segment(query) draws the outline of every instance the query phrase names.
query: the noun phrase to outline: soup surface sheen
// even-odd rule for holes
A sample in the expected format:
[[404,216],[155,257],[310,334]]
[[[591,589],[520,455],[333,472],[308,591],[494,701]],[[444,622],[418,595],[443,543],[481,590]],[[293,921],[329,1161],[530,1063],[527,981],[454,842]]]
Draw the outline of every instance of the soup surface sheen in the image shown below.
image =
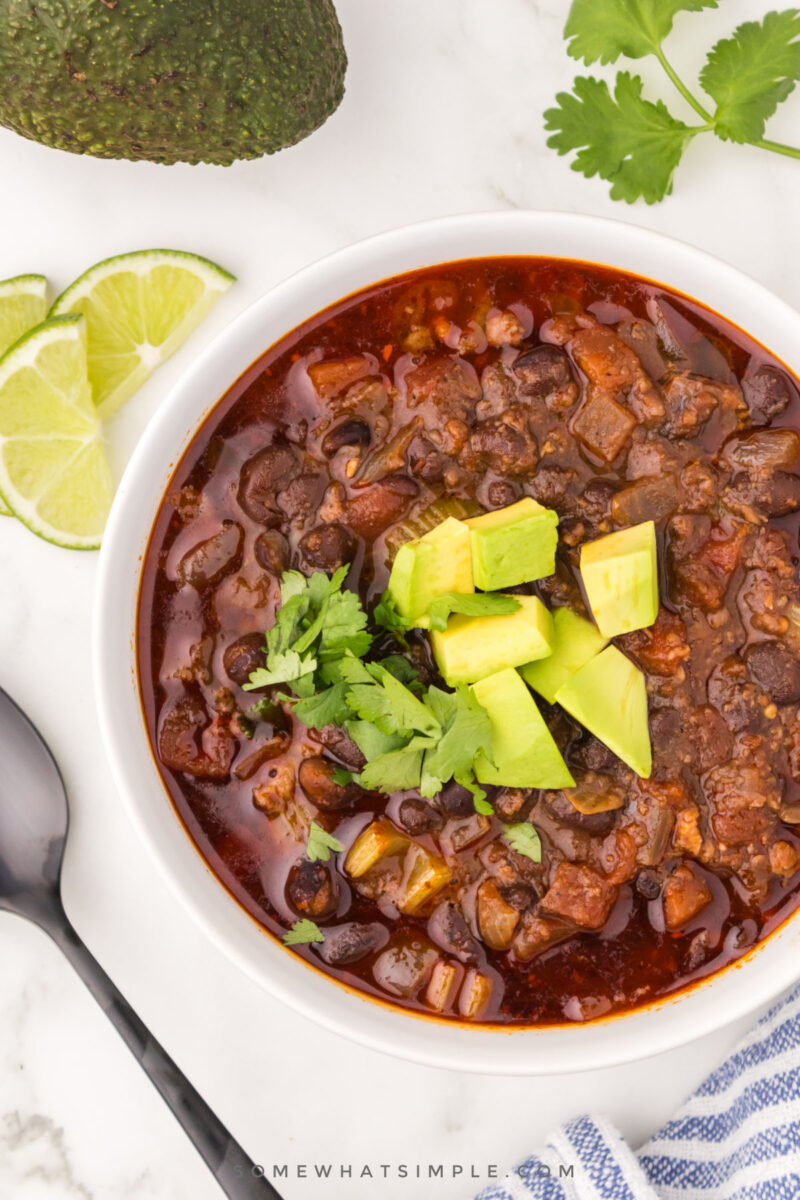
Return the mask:
[[[522,257],[466,260],[383,281],[317,315],[266,351],[218,404],[183,455],[157,517],[143,570],[138,621],[139,676],[146,721],[161,775],[190,836],[219,878],[250,915],[279,937],[302,917],[315,921],[326,940],[291,950],[356,988],[401,1006],[451,1018],[517,1026],[584,1021],[661,997],[725,966],[774,929],[796,907],[800,848],[800,600],[798,548],[800,392],[786,369],[740,330],[696,303],[643,279],[581,262]],[[308,731],[287,705],[241,687],[264,661],[263,634],[274,623],[281,571],[350,569],[346,583],[370,609],[385,587],[395,547],[450,515],[465,517],[507,506],[526,495],[557,511],[560,524],[556,574],[519,589],[586,615],[577,568],[581,543],[650,518],[657,527],[661,608],[656,626],[614,640],[646,674],[654,765],[651,779],[640,779],[558,707],[536,700],[579,786],[602,797],[595,813],[578,812],[567,792],[489,788],[495,816],[479,815],[467,790],[451,783],[432,801],[408,792],[388,796],[335,782],[331,766],[359,769],[358,749],[337,730]],[[405,856],[420,849],[447,863],[451,881],[414,914],[400,911]],[[402,850],[357,881],[345,870],[346,851],[371,820],[392,822]],[[541,864],[515,852],[503,837],[503,824],[531,820],[543,843]],[[306,844],[313,819],[345,847],[326,863],[307,860]],[[438,680],[425,634],[413,631],[408,651],[425,681]],[[372,653],[397,652],[386,635],[378,636]]]

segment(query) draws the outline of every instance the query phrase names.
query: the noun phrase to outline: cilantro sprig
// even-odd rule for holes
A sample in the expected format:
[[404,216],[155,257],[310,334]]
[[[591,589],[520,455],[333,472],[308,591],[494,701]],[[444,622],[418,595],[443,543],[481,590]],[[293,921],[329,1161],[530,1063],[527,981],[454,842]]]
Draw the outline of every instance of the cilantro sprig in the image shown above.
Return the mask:
[[312,862],[321,861],[325,862],[329,861],[331,852],[340,852],[344,848],[341,842],[313,820],[310,825],[306,849],[306,857]]
[[768,12],[762,21],[747,21],[711,48],[698,80],[707,98],[701,99],[681,80],[662,49],[677,14],[718,7],[718,0],[573,0],[564,30],[569,55],[586,63],[614,63],[621,57],[632,59],[655,57],[678,92],[702,122],[689,125],[672,114],[663,101],[646,98],[641,76],[619,71],[612,91],[606,82],[589,75],[576,77],[571,92],[558,93],[555,106],[545,112],[545,126],[552,133],[547,143],[560,154],[577,153],[571,167],[589,177],[597,175],[611,183],[610,197],[631,203],[638,199],[654,204],[672,192],[674,173],[689,143],[700,134],[711,133],[723,140],[747,144],[799,159],[800,149],[764,138],[766,122],[793,90],[800,76],[800,9]]
[[[356,593],[341,590],[348,568],[344,566],[330,578],[320,571],[307,578],[295,570],[284,573],[281,584],[281,603],[265,641],[266,665],[252,672],[247,689],[285,683],[292,691],[278,694],[277,699],[292,704],[297,718],[310,728],[321,729],[333,724],[346,730],[367,760],[361,774],[336,770],[335,783],[356,782],[366,789],[386,793],[414,789],[431,799],[452,779],[471,790],[478,811],[489,815],[493,810],[474,776],[474,762],[479,753],[492,760],[492,733],[490,717],[467,686],[451,691],[421,685],[414,665],[402,654],[389,654],[376,663],[363,661],[374,640],[366,629],[367,616]],[[456,611],[485,615],[514,612],[520,603],[511,596],[445,594],[431,604],[431,625],[444,629],[449,613]],[[327,861],[330,851],[343,847],[323,829],[312,822],[307,847],[308,859]],[[385,593],[373,612],[373,620],[401,637],[407,627]]]
[[290,946],[294,945],[325,942],[324,935],[317,925],[309,919],[303,919],[294,923],[290,929],[284,934],[282,939],[285,945]]
[[362,657],[371,648],[373,638],[366,630],[367,618],[356,593],[341,590],[349,568],[344,565],[330,578],[322,572],[316,572],[307,578],[296,570],[283,573],[281,584],[281,602],[274,625],[266,634],[266,665],[252,673],[245,691],[276,684],[288,684],[297,697],[313,697],[320,684],[330,682],[337,661],[346,654]]
[[541,863],[542,851],[541,842],[538,832],[532,824],[526,821],[507,825],[504,826],[503,836],[512,848],[518,853],[537,863]]

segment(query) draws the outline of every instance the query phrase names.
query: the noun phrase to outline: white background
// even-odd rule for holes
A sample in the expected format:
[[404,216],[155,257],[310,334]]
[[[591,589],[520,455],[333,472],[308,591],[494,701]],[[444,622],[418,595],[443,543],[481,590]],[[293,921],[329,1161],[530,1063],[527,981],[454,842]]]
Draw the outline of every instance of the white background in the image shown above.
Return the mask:
[[[448,213],[499,208],[556,208],[625,218],[696,243],[749,272],[800,306],[800,248],[796,234],[800,162],[697,138],[676,177],[676,195],[657,208],[613,204],[603,182],[586,181],[546,148],[541,113],[578,70],[562,49],[563,0],[337,0],[350,58],[346,100],[332,119],[308,141],[271,159],[223,168],[100,162],[50,151],[0,130],[0,278],[31,271],[49,274],[55,292],[95,260],[130,249],[165,245],[206,254],[237,274],[239,282],[201,331],[147,386],[109,433],[118,470],[135,436],[204,340],[282,277],[334,248],[391,226]],[[608,1112],[635,1143],[645,1138],[694,1087],[742,1032],[742,1025],[657,1059],[610,1071],[533,1081],[451,1075],[398,1062],[338,1040],[285,1009],[245,978],[193,927],[151,865],[119,805],[98,737],[90,677],[89,648],[96,555],[60,551],[8,520],[0,522],[0,681],[37,720],[64,770],[72,798],[73,824],[64,877],[66,907],[80,933],[145,1021],[257,1161],[386,1163],[451,1162],[510,1165],[564,1118],[590,1108]],[[17,1200],[212,1199],[219,1194],[192,1148],[100,1012],[42,933],[8,916],[0,916],[0,1196]],[[317,1197],[448,1200],[477,1190],[470,1181],[320,1184],[296,1179],[281,1185],[287,1200]],[[674,61],[693,78],[708,44],[746,17],[762,16],[770,5],[754,0],[726,0],[721,12],[681,17],[670,45]],[[769,127],[771,137],[800,141],[800,101],[797,94]],[[644,69],[681,117],[689,114],[647,63]]]

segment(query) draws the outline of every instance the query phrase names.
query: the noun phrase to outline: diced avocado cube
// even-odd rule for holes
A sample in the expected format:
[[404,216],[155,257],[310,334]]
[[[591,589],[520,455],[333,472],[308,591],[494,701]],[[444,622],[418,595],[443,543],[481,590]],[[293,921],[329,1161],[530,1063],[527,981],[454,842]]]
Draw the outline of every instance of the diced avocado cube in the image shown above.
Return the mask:
[[471,563],[470,533],[464,523],[451,517],[421,537],[403,544],[396,553],[387,589],[400,615],[427,628],[426,615],[431,602],[444,592],[474,593]]
[[515,667],[550,654],[552,650],[553,634],[552,616],[538,597],[517,596],[520,607],[509,615],[473,617],[460,614],[451,616],[444,632],[433,631],[431,635],[435,659],[444,678],[452,686],[463,683],[471,683],[509,667]]
[[652,768],[652,757],[648,717],[648,702],[644,674],[614,646],[609,646],[578,671],[571,678],[557,693],[556,701],[641,777],[649,778]]
[[545,508],[527,496],[513,505],[467,520],[472,542],[472,567],[475,586],[484,591],[496,590],[543,578],[554,573],[558,517],[555,511]]
[[574,781],[530,692],[516,670],[506,669],[477,682],[471,689],[477,700],[488,712],[492,726],[492,763],[482,754],[475,759],[475,774],[480,783],[526,788],[558,788],[574,786]]
[[525,665],[519,669],[525,681],[550,703],[554,703],[556,694],[572,675],[608,645],[608,638],[603,636],[595,625],[566,607],[560,607],[553,614],[554,642],[553,653],[548,657]]
[[648,521],[608,535],[583,545],[581,549],[580,568],[586,593],[593,615],[602,634],[609,638],[652,625],[656,619],[659,605],[657,553],[654,522]]

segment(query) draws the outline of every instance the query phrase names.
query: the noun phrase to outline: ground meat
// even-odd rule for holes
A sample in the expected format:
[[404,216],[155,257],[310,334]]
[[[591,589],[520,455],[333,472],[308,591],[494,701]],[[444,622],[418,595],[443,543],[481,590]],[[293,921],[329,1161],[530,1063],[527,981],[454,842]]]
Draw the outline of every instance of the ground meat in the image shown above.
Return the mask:
[[482,394],[480,383],[473,367],[465,361],[452,357],[429,358],[406,374],[404,380],[408,407],[413,409],[429,400],[444,416],[468,417]]
[[784,516],[800,509],[800,476],[786,471],[775,471],[768,474],[741,472],[734,477],[732,483],[723,493],[724,503],[732,510],[756,525],[770,518]]
[[677,866],[665,883],[662,891],[665,923],[669,931],[681,928],[687,924],[712,902],[712,893],[707,883],[697,870],[687,865]]
[[216,718],[210,721],[205,705],[195,697],[187,696],[165,711],[161,721],[158,737],[158,751],[162,763],[170,769],[202,779],[221,780],[228,776],[236,745],[235,741]]
[[517,346],[524,339],[526,332],[522,321],[512,310],[490,310],[486,320],[485,331],[488,344],[495,347],[504,346]]
[[584,864],[563,862],[558,865],[551,886],[540,902],[542,910],[571,921],[586,929],[599,929],[606,922],[617,896],[618,889],[602,876]]
[[710,512],[715,508],[724,478],[721,472],[707,462],[699,459],[690,462],[681,470],[680,481],[682,497],[680,505],[681,511],[689,513],[703,513]]
[[538,448],[535,438],[528,428],[519,429],[501,417],[491,417],[475,426],[469,438],[469,453],[467,464],[471,470],[490,469],[500,474],[515,475],[525,475],[533,472],[538,462]]
[[541,466],[532,478],[527,481],[526,489],[529,495],[545,507],[553,508],[560,513],[566,508],[569,490],[577,478],[576,472],[570,469],[552,466]]
[[762,840],[774,823],[774,815],[779,808],[782,791],[779,781],[764,764],[764,768],[735,759],[712,771],[704,782],[704,790],[711,807],[711,828],[722,847],[739,846],[750,847]]
[[727,761],[733,749],[733,737],[723,717],[711,705],[703,705],[690,713],[685,722],[685,736],[690,751],[692,768],[699,773],[703,773]]
[[742,731],[754,725],[761,719],[762,709],[759,703],[760,688],[749,680],[747,668],[744,662],[736,656],[731,656],[713,670],[708,682],[708,698],[711,705],[720,712],[728,727],[734,732]]
[[700,811],[697,805],[692,805],[676,813],[672,841],[673,845],[676,850],[695,857],[699,855],[703,844],[703,838],[700,828]]
[[748,371],[743,380],[742,385],[745,400],[747,404],[751,423],[755,425],[764,425],[785,411],[793,397],[797,397],[797,390],[785,373],[774,367],[762,364],[753,372]]
[[271,820],[283,813],[294,796],[296,779],[295,767],[289,762],[285,762],[270,769],[266,778],[258,783],[253,790],[253,804]]
[[626,653],[630,654],[648,674],[666,677],[674,676],[682,672],[684,663],[689,658],[691,651],[688,643],[685,622],[677,615],[661,607],[653,626],[620,637],[620,644]]
[[628,479],[633,480],[657,477],[678,470],[679,461],[673,447],[661,440],[648,437],[633,440],[626,463],[626,474]]
[[517,380],[520,394],[544,402],[549,410],[563,414],[573,407],[579,395],[579,388],[574,378],[566,353],[556,346],[543,344],[520,355],[514,362],[512,370]]
[[513,823],[527,818],[534,800],[534,794],[531,790],[516,788],[504,788],[498,792],[494,799],[493,804],[496,813],[504,822]]
[[662,382],[666,414],[660,427],[662,432],[672,438],[693,438],[700,433],[708,420],[720,405],[734,413],[742,411],[743,401],[738,387],[695,375],[689,372],[677,372]]
[[[706,526],[702,517],[681,516],[675,518],[670,522],[668,556],[669,566],[677,587],[677,594],[686,596],[704,612],[712,612],[722,607],[732,576],[738,565],[742,548],[743,530],[725,538],[720,529]],[[697,541],[697,529],[709,529],[709,535],[696,550],[690,549]]]
[[767,694],[771,700],[778,704],[797,703],[800,699],[800,660],[781,643],[773,641],[763,641],[750,646],[745,653],[744,658],[750,676]]

